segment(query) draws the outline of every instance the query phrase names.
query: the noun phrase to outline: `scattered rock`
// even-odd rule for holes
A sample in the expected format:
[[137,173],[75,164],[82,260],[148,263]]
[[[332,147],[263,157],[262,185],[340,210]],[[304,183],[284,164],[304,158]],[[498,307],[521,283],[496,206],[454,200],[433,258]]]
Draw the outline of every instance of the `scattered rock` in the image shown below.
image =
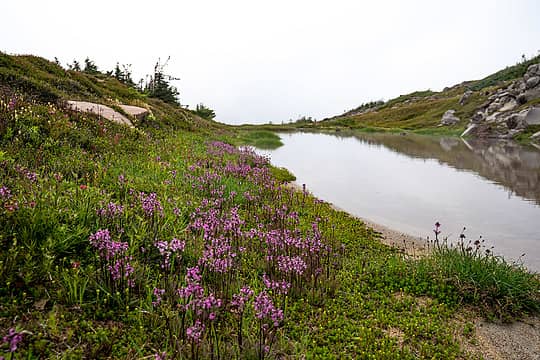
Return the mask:
[[538,76],[532,76],[534,77],[530,77],[527,81],[526,79],[526,88],[529,89],[533,88],[540,83],[540,77]]
[[465,131],[460,135],[462,137],[466,136],[472,133],[472,132],[475,128],[476,130],[477,124],[472,124],[470,125],[469,125]]
[[523,129],[527,126],[525,122],[526,113],[522,112],[512,114],[505,119],[506,126],[510,129]]
[[459,122],[461,120],[456,116],[455,115],[455,110],[447,110],[443,115],[441,119],[441,124],[444,125],[453,125]]
[[528,110],[524,118],[524,121],[528,126],[533,125],[539,125],[540,123],[540,108],[534,107]]
[[526,75],[527,74],[538,74],[540,70],[540,64],[533,64],[528,67]]
[[474,123],[479,123],[485,120],[486,117],[484,112],[480,111],[477,111],[473,116],[471,119],[471,122]]
[[473,93],[471,90],[467,90],[461,97],[459,101],[459,104],[462,106],[464,106],[470,97]]
[[[510,138],[527,128],[528,126],[540,124],[540,107],[531,107],[518,111],[519,107],[532,100],[540,98],[540,63],[530,65],[522,78],[514,80],[507,87],[498,89],[488,97],[488,101],[480,106],[470,120],[470,125],[461,136],[472,135],[483,137]],[[464,93],[460,101],[466,98]],[[471,125],[479,125],[474,127]]]
[[518,104],[516,100],[512,99],[511,99],[503,105],[499,110],[501,112],[505,112],[513,110],[518,107]]

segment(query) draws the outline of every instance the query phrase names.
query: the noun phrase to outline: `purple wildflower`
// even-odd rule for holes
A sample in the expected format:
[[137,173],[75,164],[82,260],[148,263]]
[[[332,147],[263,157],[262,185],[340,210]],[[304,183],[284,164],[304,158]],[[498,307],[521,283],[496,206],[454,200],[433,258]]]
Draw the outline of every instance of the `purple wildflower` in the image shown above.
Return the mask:
[[171,255],[183,251],[185,247],[185,241],[174,238],[170,242],[164,241],[158,241],[154,244],[160,253],[163,257],[163,262],[161,266],[162,268],[166,269],[170,268],[170,261]]
[[234,313],[240,314],[244,313],[245,305],[253,295],[254,292],[250,288],[246,286],[241,288],[239,293],[238,294],[234,294],[230,304],[231,306],[231,312]]
[[163,295],[165,294],[165,290],[164,289],[154,288],[153,291],[153,295],[156,296],[156,300],[152,302],[153,307],[154,306],[158,306],[161,303]]
[[205,328],[205,326],[201,321],[197,319],[194,324],[193,326],[187,328],[186,330],[186,334],[187,338],[197,344],[201,343],[203,333]]
[[271,322],[275,328],[279,326],[284,317],[283,311],[275,307],[273,302],[270,296],[265,292],[267,291],[262,291],[255,299],[253,303],[254,308],[256,317],[261,320],[266,320]]
[[3,343],[9,344],[9,352],[13,353],[17,350],[18,346],[18,344],[22,341],[23,337],[23,332],[17,332],[14,328],[10,328],[8,332],[8,335],[4,336],[2,340]]
[[90,235],[89,240],[93,247],[97,249],[102,257],[105,257],[106,260],[109,260],[115,257],[116,255],[124,253],[128,248],[128,242],[118,242],[112,240],[108,229],[99,229],[95,234]]
[[162,354],[156,353],[154,355],[154,360],[166,360],[167,356],[167,353],[165,352],[160,353]]
[[1,186],[3,187],[0,187],[0,199],[5,200],[3,201],[10,199],[12,196],[10,189],[5,186]]
[[122,205],[116,204],[112,202],[109,202],[105,208],[101,208],[96,211],[98,216],[111,219],[115,217],[117,217],[123,214],[124,208]]
[[160,202],[157,198],[157,193],[151,193],[147,195],[142,192],[140,194],[141,206],[144,212],[148,217],[152,217],[156,213],[163,217],[163,208]]

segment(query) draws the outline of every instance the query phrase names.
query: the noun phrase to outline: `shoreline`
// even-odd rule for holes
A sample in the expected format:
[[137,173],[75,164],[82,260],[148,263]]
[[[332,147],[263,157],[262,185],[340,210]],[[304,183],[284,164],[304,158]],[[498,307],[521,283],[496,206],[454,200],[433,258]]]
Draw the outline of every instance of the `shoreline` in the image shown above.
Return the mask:
[[[428,252],[427,240],[407,233],[375,222],[369,219],[351,213],[335,204],[320,198],[328,204],[335,210],[343,212],[348,214],[348,215],[361,221],[368,227],[380,234],[379,240],[384,244],[396,248],[413,257],[424,255]],[[286,185],[298,191],[303,191],[303,187],[294,181],[286,183]],[[318,199],[312,192],[308,190],[310,194]]]
[[[464,324],[468,323],[473,325],[473,332],[476,340],[472,341],[463,335],[457,335],[461,340],[461,344],[468,353],[488,359],[499,360],[505,359],[526,360],[536,360],[540,350],[540,330],[540,318],[536,316],[528,316],[510,323],[491,322],[476,315],[471,309],[464,307],[464,313],[460,316],[456,316],[455,321]],[[405,254],[413,258],[418,258],[428,254],[430,250],[426,239],[403,232],[355,215],[332,203],[325,200],[334,210],[345,213],[363,222],[367,226],[380,234],[379,240],[384,244],[400,250]],[[302,191],[302,187],[295,182],[289,182],[285,184],[297,191]],[[318,198],[311,191],[310,194]]]

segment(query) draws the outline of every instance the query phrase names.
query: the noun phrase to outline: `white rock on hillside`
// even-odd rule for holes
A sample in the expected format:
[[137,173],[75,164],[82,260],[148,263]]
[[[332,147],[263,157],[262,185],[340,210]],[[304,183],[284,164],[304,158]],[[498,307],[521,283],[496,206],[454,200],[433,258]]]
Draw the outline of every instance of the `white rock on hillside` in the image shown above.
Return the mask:
[[[68,100],[67,105],[73,110],[88,113],[92,113],[114,122],[125,125],[130,127],[134,127],[131,121],[125,116],[113,109],[106,105],[82,101],[76,101]],[[135,117],[144,116],[148,113],[148,110],[143,108],[133,106],[125,105],[120,105],[121,108],[127,113]]]
[[461,120],[456,116],[455,115],[455,110],[447,110],[443,115],[441,119],[441,125],[453,125],[459,122]]

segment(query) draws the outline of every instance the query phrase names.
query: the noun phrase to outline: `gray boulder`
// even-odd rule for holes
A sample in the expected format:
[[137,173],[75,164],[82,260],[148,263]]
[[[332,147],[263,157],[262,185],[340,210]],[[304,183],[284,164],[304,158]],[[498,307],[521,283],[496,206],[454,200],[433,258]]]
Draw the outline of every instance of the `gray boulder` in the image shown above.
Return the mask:
[[504,112],[514,110],[518,105],[517,101],[513,99],[509,99],[499,110],[499,111]]
[[527,126],[525,122],[525,118],[526,114],[522,112],[518,113],[516,113],[512,114],[505,119],[505,122],[508,129],[523,129]]
[[474,123],[479,123],[485,120],[485,116],[484,112],[480,111],[477,111],[473,116],[471,119],[471,122]]
[[527,69],[526,74],[532,75],[534,74],[538,74],[540,71],[540,64],[531,64]]
[[533,107],[528,110],[524,118],[524,121],[527,126],[534,125],[539,125],[540,123],[540,108],[537,107]]
[[540,82],[540,77],[538,76],[533,76],[526,80],[526,85],[527,89],[529,89],[533,88],[539,84]]
[[452,125],[453,125],[459,122],[461,120],[456,116],[455,115],[455,110],[447,110],[443,115],[441,119],[441,125],[447,125],[445,126]]
[[459,104],[462,106],[464,106],[470,97],[473,93],[471,90],[467,90],[461,97],[459,101]]

